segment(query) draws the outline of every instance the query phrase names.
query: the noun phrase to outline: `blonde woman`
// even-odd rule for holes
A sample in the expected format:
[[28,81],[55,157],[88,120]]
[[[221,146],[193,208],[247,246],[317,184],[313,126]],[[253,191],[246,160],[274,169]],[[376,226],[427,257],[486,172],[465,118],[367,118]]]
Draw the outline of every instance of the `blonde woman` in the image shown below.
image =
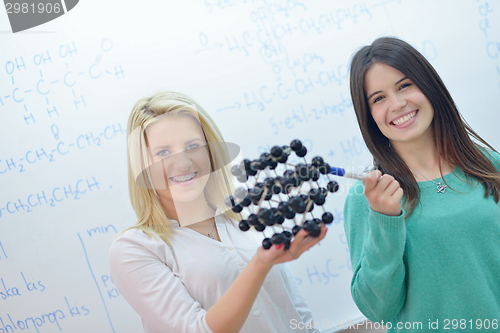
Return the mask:
[[221,134],[212,119],[200,106],[187,96],[173,92],[160,92],[149,98],[143,98],[136,103],[131,113],[128,124],[128,170],[130,199],[138,219],[136,224],[122,233],[112,245],[109,253],[111,274],[119,291],[142,319],[145,332],[213,333],[230,332],[291,332],[290,321],[302,322],[306,328],[293,332],[316,332],[312,325],[312,316],[287,265],[275,265],[297,258],[325,236],[324,226],[319,238],[306,237],[306,231],[299,232],[286,253],[282,246],[273,245],[268,251],[259,246],[260,242],[249,234],[240,231],[233,211],[223,211],[223,198],[231,189],[227,168],[230,162]]

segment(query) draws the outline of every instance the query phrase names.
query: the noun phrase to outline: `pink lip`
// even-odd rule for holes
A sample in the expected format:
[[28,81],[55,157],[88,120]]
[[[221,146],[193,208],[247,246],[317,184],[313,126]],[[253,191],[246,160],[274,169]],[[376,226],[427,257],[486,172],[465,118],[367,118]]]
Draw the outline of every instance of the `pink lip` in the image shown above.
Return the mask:
[[[415,122],[419,112],[418,108],[417,110],[413,110],[406,113],[400,116],[391,120],[390,124],[398,129],[402,129],[412,125]],[[394,120],[404,117],[409,114],[410,114],[415,111],[416,111],[416,113],[414,117],[408,121],[400,125],[395,125],[393,122],[393,120]]]

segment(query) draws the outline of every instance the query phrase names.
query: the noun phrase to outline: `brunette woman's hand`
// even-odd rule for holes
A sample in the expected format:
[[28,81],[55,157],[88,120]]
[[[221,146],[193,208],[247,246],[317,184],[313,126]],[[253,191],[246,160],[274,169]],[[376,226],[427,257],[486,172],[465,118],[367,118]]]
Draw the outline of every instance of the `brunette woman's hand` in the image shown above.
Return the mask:
[[292,241],[288,250],[284,250],[284,244],[276,245],[274,244],[267,250],[261,247],[257,250],[255,257],[259,263],[270,267],[276,264],[290,261],[298,258],[301,254],[317,244],[325,237],[327,230],[326,226],[323,224],[320,228],[320,233],[318,237],[313,237],[308,234],[308,232],[302,229],[295,235],[293,241]]
[[392,216],[399,216],[401,213],[401,199],[403,195],[403,191],[398,181],[394,179],[391,175],[386,174],[382,175],[381,171],[377,170],[372,172],[364,182],[364,194],[372,210],[385,215]]

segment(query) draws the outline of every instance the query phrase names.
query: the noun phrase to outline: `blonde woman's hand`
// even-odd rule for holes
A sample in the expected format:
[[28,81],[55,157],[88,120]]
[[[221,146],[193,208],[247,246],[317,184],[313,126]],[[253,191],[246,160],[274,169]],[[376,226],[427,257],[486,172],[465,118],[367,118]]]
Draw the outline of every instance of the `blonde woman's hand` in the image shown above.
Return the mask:
[[302,229],[295,235],[293,241],[292,241],[288,250],[284,250],[284,244],[276,245],[274,244],[267,250],[261,247],[257,250],[255,257],[260,264],[271,267],[275,264],[286,262],[296,259],[304,252],[308,250],[325,237],[327,229],[323,223],[320,228],[320,233],[318,237],[309,236],[308,232]]
[[401,199],[403,195],[403,191],[398,181],[394,179],[391,175],[386,174],[382,175],[381,171],[377,170],[370,173],[369,177],[364,182],[364,194],[372,210],[385,215],[392,216],[399,216],[401,213]]

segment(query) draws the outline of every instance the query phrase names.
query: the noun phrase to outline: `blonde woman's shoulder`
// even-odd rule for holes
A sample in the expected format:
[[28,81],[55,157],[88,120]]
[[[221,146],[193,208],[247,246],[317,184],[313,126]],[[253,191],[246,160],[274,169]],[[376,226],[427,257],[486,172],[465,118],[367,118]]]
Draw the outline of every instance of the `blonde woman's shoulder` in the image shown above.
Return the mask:
[[165,252],[164,247],[168,247],[160,238],[152,234],[136,228],[130,228],[121,233],[113,242],[110,247],[109,254],[110,259],[119,257],[139,256],[145,252],[152,252],[158,255],[160,252]]

